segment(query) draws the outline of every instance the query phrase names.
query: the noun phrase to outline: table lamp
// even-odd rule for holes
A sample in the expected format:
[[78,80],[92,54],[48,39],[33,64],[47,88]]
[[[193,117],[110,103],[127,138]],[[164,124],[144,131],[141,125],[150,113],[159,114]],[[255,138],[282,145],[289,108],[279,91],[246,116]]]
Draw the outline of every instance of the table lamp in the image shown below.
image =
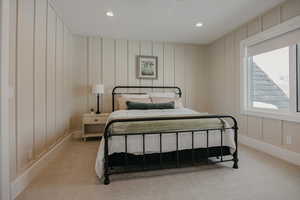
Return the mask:
[[102,84],[97,84],[93,86],[92,91],[93,94],[97,95],[97,109],[96,114],[100,114],[99,106],[99,102],[100,94],[103,94],[104,92],[104,85]]

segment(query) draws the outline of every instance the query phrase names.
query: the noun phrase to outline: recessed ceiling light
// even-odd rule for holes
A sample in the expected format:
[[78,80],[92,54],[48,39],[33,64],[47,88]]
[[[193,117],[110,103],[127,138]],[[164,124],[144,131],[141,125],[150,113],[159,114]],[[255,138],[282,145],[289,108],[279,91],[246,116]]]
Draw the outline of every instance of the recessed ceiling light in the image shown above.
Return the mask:
[[199,22],[194,25],[197,27],[202,27],[203,25],[203,23]]
[[114,13],[112,11],[108,11],[107,10],[106,15],[110,17],[114,16]]

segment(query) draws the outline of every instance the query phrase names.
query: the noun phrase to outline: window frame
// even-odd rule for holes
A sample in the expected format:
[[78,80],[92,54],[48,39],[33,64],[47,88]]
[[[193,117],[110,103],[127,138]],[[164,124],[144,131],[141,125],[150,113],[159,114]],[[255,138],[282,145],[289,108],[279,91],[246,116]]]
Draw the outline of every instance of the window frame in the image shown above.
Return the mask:
[[[240,67],[240,84],[241,82],[240,91],[240,114],[244,115],[248,115],[289,121],[300,122],[299,102],[300,94],[300,80],[296,80],[298,76],[300,79],[300,70],[299,61],[297,57],[299,55],[300,45],[295,44],[295,45],[290,46],[290,69],[289,67],[290,75],[289,79],[290,89],[290,101],[288,110],[279,110],[264,108],[255,108],[250,105],[249,79],[249,68],[248,49],[249,47],[273,38],[284,35],[286,33],[300,29],[300,16],[298,16],[258,34],[241,41],[240,46]],[[300,44],[300,38],[299,41]]]
[[297,57],[296,62],[296,76],[299,78],[296,78],[296,89],[297,93],[296,100],[296,109],[299,114],[300,112],[300,44],[299,42],[296,46],[296,59]]

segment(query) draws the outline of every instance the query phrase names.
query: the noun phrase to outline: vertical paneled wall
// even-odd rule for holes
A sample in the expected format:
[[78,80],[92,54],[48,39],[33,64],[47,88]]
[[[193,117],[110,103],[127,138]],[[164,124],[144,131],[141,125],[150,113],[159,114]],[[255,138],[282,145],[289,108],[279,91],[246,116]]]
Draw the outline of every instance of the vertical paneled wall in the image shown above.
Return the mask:
[[[101,110],[104,112],[111,112],[112,106],[112,101],[111,92],[113,87],[117,85],[144,85],[169,86],[177,85],[181,87],[183,91],[183,101],[187,107],[202,111],[206,111],[207,99],[206,81],[206,76],[204,72],[205,66],[203,51],[203,46],[146,41],[119,40],[97,37],[88,37],[76,36],[74,40],[76,47],[74,48],[75,54],[74,58],[75,62],[74,89],[76,91],[75,104],[76,104],[72,122],[72,126],[75,130],[80,128],[80,118],[83,112],[87,112],[92,108],[96,109],[96,97],[91,94],[91,88],[94,83],[103,83],[105,87],[105,93],[102,98],[101,103]],[[137,55],[150,55],[158,56],[158,80],[149,80],[137,79],[136,74],[136,59]]]
[[33,151],[34,147],[33,139],[34,135],[34,70],[34,28],[35,4],[34,0],[19,0],[17,10],[18,15],[17,16],[18,25],[17,30],[17,52],[16,89],[17,101],[16,105],[17,135],[17,155],[18,167],[22,169],[23,168],[27,167],[29,163],[28,160],[31,160],[30,155]]
[[[240,106],[240,41],[285,21],[293,17],[300,15],[300,0],[287,0],[286,2],[270,10],[264,14],[252,20],[248,23],[242,26],[236,30],[230,33],[211,44],[208,49],[209,58],[208,62],[209,76],[209,111],[216,113],[228,113],[235,114],[239,120],[240,133],[261,141],[281,147],[296,152],[300,152],[300,138],[299,134],[300,128],[300,124],[283,121],[251,116],[241,115],[239,114]],[[285,144],[287,136],[292,136],[292,145]]]
[[[102,111],[105,112],[110,112],[112,108],[111,109],[111,105],[112,99],[111,92],[115,84],[115,74],[116,70],[115,63],[115,41],[112,39],[103,39],[102,42],[102,50],[103,48],[102,57],[102,75],[103,83],[105,86],[103,98],[103,104]],[[89,108],[92,105],[88,105]],[[88,88],[90,87],[92,86],[88,86]]]
[[47,105],[46,114],[46,126],[47,132],[46,136],[48,145],[54,142],[56,133],[55,126],[55,110],[56,112],[55,105],[56,96],[55,87],[56,87],[55,80],[56,55],[56,28],[57,30],[56,23],[56,16],[54,11],[52,7],[48,5],[47,14],[47,60],[46,83],[46,107]]
[[[73,102],[74,108],[73,108],[71,124],[72,129],[80,129],[81,120],[82,114],[88,111],[89,99],[94,99],[92,98],[96,96],[92,96],[88,86],[90,84],[88,79],[89,75],[88,75],[91,71],[90,66],[94,66],[96,67],[102,66],[102,54],[98,52],[102,52],[102,46],[97,47],[94,47],[98,50],[93,53],[99,56],[100,61],[96,58],[88,59],[88,54],[89,50],[87,42],[87,38],[83,37],[74,36],[74,50],[73,71],[74,69],[73,78],[73,85],[74,95]],[[103,80],[102,79],[102,72],[99,79]],[[102,70],[102,67],[99,68]],[[90,61],[88,64],[88,60]]]
[[34,98],[34,112],[35,130],[38,134],[35,135],[35,143],[36,149],[35,153],[38,155],[41,154],[46,144],[46,103],[45,105],[46,99],[46,68],[47,46],[46,42],[47,30],[47,1],[43,0],[41,1],[36,1],[35,10],[35,32],[34,63],[35,69],[34,78],[35,82],[34,87],[35,93]]
[[72,76],[71,61],[73,40],[70,32],[56,13],[51,4],[51,1],[43,0],[11,0],[11,22],[10,26],[11,30],[10,45],[10,82],[11,92],[9,110],[10,108],[10,123],[11,165],[11,179],[14,179],[31,165],[61,139],[65,135],[69,128],[69,121],[72,107],[70,101],[72,94]]

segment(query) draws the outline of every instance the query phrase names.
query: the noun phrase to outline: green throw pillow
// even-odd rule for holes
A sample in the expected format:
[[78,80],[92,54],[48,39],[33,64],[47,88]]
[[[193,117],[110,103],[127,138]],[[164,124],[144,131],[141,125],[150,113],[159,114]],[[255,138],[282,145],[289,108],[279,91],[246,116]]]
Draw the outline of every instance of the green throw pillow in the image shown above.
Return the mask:
[[175,103],[174,101],[165,103],[144,103],[138,102],[128,101],[126,103],[129,111],[130,110],[139,110],[156,109],[175,109]]

